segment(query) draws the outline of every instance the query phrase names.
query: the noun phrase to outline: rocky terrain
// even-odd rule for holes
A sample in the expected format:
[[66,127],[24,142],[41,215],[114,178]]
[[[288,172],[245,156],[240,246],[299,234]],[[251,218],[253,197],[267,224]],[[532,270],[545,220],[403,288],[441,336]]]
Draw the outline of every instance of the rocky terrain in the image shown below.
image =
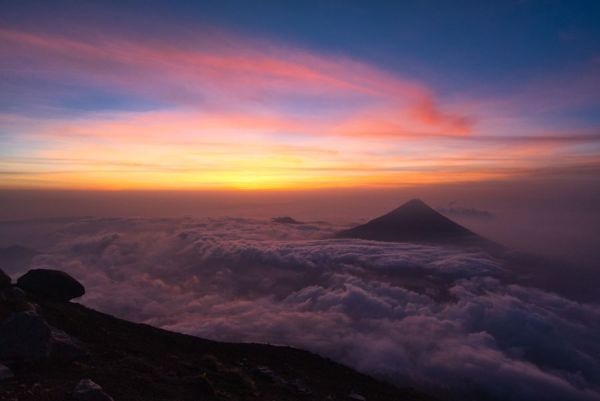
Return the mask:
[[348,400],[352,401],[425,400],[431,399],[408,388],[400,389],[308,352],[288,347],[255,344],[221,343],[166,331],[145,325],[127,322],[69,301],[84,294],[85,288],[72,277],[61,271],[38,269],[29,271],[13,285],[11,279],[0,270],[0,400],[30,401],[191,400]]

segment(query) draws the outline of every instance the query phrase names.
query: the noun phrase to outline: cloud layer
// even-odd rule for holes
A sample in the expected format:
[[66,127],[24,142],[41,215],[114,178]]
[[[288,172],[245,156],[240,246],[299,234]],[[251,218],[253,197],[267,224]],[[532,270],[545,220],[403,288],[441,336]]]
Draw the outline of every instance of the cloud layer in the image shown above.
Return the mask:
[[[323,223],[289,225],[250,219],[75,219],[58,226],[35,258],[32,266],[60,268],[71,273],[86,285],[88,293],[81,301],[90,306],[124,318],[218,340],[267,342],[292,345],[315,351],[395,383],[413,385],[452,399],[467,396],[522,400],[600,400],[600,344],[600,308],[580,304],[541,290],[502,283],[506,272],[500,262],[484,254],[430,246],[327,239],[337,228]],[[0,226],[3,231],[15,226]]]

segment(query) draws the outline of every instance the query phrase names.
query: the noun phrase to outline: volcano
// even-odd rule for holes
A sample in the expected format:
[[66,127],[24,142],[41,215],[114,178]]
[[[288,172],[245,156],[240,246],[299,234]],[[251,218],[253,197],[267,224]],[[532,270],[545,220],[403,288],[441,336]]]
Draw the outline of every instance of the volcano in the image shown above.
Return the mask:
[[378,217],[364,224],[337,233],[336,238],[349,238],[393,242],[409,242],[466,245],[491,245],[491,242],[462,226],[454,222],[430,207],[420,199],[413,199],[385,215]]

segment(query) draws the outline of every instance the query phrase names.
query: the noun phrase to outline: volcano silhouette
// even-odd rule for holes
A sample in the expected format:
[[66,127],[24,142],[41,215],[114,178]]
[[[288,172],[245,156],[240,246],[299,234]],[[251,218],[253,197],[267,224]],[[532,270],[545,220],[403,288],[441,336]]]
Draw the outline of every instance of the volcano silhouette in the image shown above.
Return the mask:
[[374,219],[362,225],[336,233],[337,238],[352,238],[379,241],[400,242],[441,243],[463,245],[490,245],[491,242],[449,219],[433,209],[419,199],[413,199],[394,210],[384,215]]

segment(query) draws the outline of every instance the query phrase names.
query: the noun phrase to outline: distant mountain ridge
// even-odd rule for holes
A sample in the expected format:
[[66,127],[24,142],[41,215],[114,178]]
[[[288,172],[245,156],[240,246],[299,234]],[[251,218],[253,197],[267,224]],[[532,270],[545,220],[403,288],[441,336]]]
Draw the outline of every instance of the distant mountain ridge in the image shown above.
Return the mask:
[[336,238],[352,238],[378,241],[395,242],[410,242],[465,245],[492,245],[493,243],[464,227],[456,223],[430,207],[420,199],[413,199],[386,214],[371,220],[364,224],[337,233]]

